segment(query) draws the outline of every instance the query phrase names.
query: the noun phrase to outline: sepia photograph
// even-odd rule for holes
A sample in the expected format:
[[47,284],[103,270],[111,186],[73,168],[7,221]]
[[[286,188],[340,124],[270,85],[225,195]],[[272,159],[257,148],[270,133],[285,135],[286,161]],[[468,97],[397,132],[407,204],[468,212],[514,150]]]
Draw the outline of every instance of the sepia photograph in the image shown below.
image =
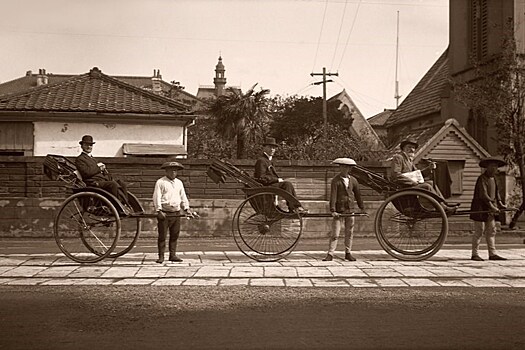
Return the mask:
[[20,0],[4,2],[0,16],[0,207],[0,349],[452,349],[525,349],[525,116],[525,0]]

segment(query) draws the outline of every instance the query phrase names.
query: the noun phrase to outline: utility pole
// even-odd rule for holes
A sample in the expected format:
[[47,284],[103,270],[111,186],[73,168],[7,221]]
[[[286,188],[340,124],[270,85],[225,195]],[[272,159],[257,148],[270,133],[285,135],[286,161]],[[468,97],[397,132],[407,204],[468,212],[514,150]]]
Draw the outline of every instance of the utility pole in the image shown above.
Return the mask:
[[332,80],[326,80],[326,76],[338,76],[338,73],[326,73],[326,69],[327,68],[323,67],[323,72],[321,73],[313,73],[313,72],[310,74],[312,77],[322,75],[323,79],[321,82],[312,83],[315,85],[323,84],[323,106],[322,104],[323,110],[324,132],[324,137],[326,140],[327,136],[326,134],[327,130],[327,108],[326,87],[326,83],[334,81]]
[[399,100],[401,97],[401,95],[399,95],[399,91],[398,70],[398,66],[399,46],[399,11],[397,11],[397,21],[396,42],[396,53],[395,74],[395,92],[394,97],[396,100],[396,110],[399,105]]

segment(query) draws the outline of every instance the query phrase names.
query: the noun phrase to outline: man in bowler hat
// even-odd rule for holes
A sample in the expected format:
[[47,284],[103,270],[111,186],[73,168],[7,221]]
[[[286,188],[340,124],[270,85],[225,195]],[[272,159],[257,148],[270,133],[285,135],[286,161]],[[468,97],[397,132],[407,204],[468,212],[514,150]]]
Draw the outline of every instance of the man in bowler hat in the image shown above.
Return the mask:
[[[272,161],[275,153],[278,147],[275,138],[267,137],[263,144],[263,155],[256,160],[254,176],[258,182],[265,186],[271,186],[281,188],[296,197],[295,189],[291,182],[283,180],[277,173]],[[298,213],[305,213],[307,210],[300,206],[294,207],[292,203],[288,203],[289,210]]]
[[124,202],[124,204],[128,204],[127,187],[123,181],[119,180],[113,180],[104,163],[98,161],[92,156],[93,146],[95,143],[91,135],[84,135],[79,143],[82,149],[82,153],[76,158],[75,165],[81,176],[83,181],[89,186],[99,187],[109,192]]

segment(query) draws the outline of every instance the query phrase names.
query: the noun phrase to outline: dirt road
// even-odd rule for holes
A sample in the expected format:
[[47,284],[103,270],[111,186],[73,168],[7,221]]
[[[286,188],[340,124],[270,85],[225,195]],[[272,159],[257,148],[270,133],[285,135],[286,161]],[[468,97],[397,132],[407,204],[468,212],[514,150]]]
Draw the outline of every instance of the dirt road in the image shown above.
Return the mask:
[[525,300],[522,289],[489,288],[304,288],[209,287],[94,286],[1,286],[0,291],[0,349],[275,349],[525,349]]

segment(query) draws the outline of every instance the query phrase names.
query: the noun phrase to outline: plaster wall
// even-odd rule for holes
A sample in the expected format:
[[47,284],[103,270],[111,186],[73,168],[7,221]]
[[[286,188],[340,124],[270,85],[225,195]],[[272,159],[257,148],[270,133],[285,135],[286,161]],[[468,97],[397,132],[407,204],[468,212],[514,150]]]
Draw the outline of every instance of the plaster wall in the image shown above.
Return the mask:
[[155,125],[144,125],[109,123],[105,124],[97,123],[76,123],[72,122],[68,123],[58,122],[34,122],[34,156],[44,156],[48,154],[57,154],[67,156],[77,156],[81,151],[79,141],[83,135],[88,134],[92,135],[96,143],[94,149],[93,154],[98,157],[123,157],[122,146],[125,143],[141,143],[182,145],[184,141],[183,126],[153,124]]

